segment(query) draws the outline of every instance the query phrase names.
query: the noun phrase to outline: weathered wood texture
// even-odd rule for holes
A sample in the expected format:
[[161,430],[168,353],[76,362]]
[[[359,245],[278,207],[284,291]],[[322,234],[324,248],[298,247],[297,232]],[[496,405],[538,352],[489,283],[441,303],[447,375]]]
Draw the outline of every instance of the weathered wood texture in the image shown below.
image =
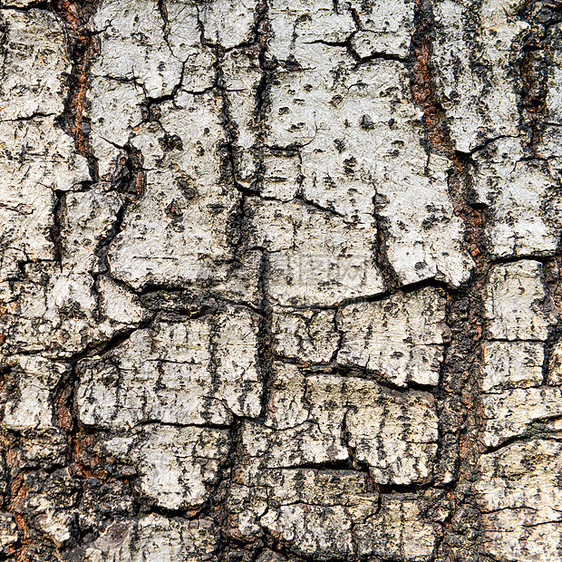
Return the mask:
[[0,559],[19,561],[159,562],[448,561],[562,562],[562,350],[560,265],[562,142],[562,2],[549,0],[4,0],[0,1],[0,319],[2,372],[0,426]]

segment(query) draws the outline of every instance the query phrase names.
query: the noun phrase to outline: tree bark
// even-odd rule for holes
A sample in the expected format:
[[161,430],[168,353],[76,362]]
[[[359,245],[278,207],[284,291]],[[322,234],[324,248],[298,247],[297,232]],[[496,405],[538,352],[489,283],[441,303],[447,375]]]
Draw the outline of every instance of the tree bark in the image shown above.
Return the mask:
[[562,78],[562,4],[556,0],[73,0],[1,0],[0,5],[0,245],[0,319],[2,374],[0,425],[0,559],[43,562],[61,560],[98,562],[497,561],[562,561],[562,411],[561,268]]

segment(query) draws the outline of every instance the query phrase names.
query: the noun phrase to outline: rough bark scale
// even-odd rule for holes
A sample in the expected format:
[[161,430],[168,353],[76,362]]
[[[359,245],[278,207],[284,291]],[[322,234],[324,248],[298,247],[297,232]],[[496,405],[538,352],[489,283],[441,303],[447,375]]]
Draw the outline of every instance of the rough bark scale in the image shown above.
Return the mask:
[[562,4],[556,0],[147,0],[57,1],[2,0],[0,12],[0,243],[2,379],[0,550],[8,560],[301,562],[306,561],[562,561],[562,367],[560,254],[562,146]]

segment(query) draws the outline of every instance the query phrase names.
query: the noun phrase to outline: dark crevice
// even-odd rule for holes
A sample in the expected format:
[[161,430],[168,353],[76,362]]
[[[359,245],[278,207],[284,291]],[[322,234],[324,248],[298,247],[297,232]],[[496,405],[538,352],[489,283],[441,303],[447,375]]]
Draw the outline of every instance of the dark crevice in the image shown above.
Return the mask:
[[530,139],[528,147],[533,156],[537,156],[537,151],[541,141],[546,113],[546,98],[548,87],[548,66],[554,62],[548,60],[548,49],[551,39],[548,27],[560,20],[560,12],[556,15],[543,13],[541,18],[541,10],[544,3],[539,0],[525,0],[518,16],[531,26],[522,40],[516,70],[518,74],[519,90],[519,98],[520,126],[523,131],[528,133]]
[[524,433],[501,440],[501,442],[496,445],[490,446],[485,448],[482,454],[492,454],[517,443],[523,443],[538,439],[562,442],[562,437],[554,433],[551,433],[543,428],[540,427],[540,421],[560,420],[562,416],[558,415],[540,420],[534,420],[535,427],[529,427]]
[[258,361],[260,373],[262,381],[262,401],[260,418],[263,422],[267,414],[267,407],[271,385],[272,375],[272,365],[274,358],[272,347],[272,310],[268,299],[269,289],[268,290],[269,260],[268,255],[264,251],[260,264],[259,289],[261,300],[260,306],[261,312],[260,322],[258,336]]
[[64,253],[64,242],[62,234],[65,219],[66,209],[66,196],[65,192],[54,191],[54,195],[55,199],[53,207],[53,222],[51,228],[51,237],[53,242],[54,254],[54,259],[59,263],[62,271],[62,257]]
[[354,34],[353,34],[345,41],[328,41],[323,39],[319,39],[307,42],[304,44],[320,44],[332,47],[336,47],[345,48],[350,56],[355,60],[358,66],[381,60],[386,61],[397,62],[403,65],[408,64],[410,60],[410,58],[384,52],[372,52],[369,56],[361,57],[354,49],[352,45],[352,41]]
[[91,177],[94,182],[98,180],[98,168],[97,161],[90,149],[89,133],[90,126],[85,114],[91,69],[99,52],[99,39],[90,27],[90,20],[98,9],[100,0],[55,0],[51,7],[64,22],[66,31],[69,55],[72,62],[72,68],[68,82],[68,92],[64,107],[64,111],[59,120],[62,129],[74,138],[76,149],[79,153],[87,158]]
[[365,367],[361,367],[354,365],[343,365],[336,362],[329,364],[312,364],[308,362],[304,362],[276,356],[276,360],[303,367],[303,374],[317,375],[320,374],[330,375],[330,374],[365,380],[377,383],[377,385],[391,392],[403,392],[416,391],[420,392],[435,393],[436,387],[432,385],[421,384],[414,381],[409,380],[403,385],[397,385],[387,376],[383,373]]
[[389,232],[388,219],[380,214],[380,210],[385,207],[385,201],[381,201],[376,192],[373,198],[373,214],[376,225],[376,240],[374,246],[375,263],[377,264],[384,279],[385,287],[391,293],[400,289],[401,282],[391,263],[388,253],[390,243],[389,238]]
[[431,0],[415,0],[414,19],[415,29],[412,38],[410,50],[411,67],[410,72],[410,84],[412,96],[415,104],[423,110],[423,116],[426,139],[425,146],[427,153],[436,152],[450,157],[453,150],[444,111],[436,95],[433,82],[432,47],[435,25]]
[[[491,259],[487,246],[485,231],[488,215],[486,206],[476,204],[472,175],[472,157],[456,150],[448,128],[446,115],[435,91],[432,61],[432,49],[434,22],[432,0],[415,0],[415,29],[411,49],[411,88],[414,101],[423,111],[427,151],[441,154],[450,158],[451,166],[448,176],[448,189],[455,213],[464,222],[464,245],[474,261],[474,267],[469,280],[455,291],[448,291],[447,320],[451,335],[446,347],[436,393],[439,430],[437,463],[435,467],[435,483],[447,486],[454,494],[452,504],[447,504],[448,515],[434,555],[440,559],[473,559],[481,554],[479,544],[465,535],[464,526],[468,524],[474,529],[473,538],[479,537],[480,515],[469,486],[476,476],[477,462],[482,450],[480,436],[482,429],[480,383],[481,344],[484,332],[484,290]],[[463,522],[459,521],[459,513],[464,513]]]
[[146,174],[143,168],[143,161],[141,152],[129,145],[125,146],[126,154],[120,161],[113,173],[112,184],[113,189],[122,195],[122,203],[115,217],[115,220],[109,231],[99,242],[97,246],[96,252],[100,265],[100,273],[110,273],[110,265],[107,257],[109,248],[113,242],[121,232],[128,208],[131,204],[143,197],[146,187]]

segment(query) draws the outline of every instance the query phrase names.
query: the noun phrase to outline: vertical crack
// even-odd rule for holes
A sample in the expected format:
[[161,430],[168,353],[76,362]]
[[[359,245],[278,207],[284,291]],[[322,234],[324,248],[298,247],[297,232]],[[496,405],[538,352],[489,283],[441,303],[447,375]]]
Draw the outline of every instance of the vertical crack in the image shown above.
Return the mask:
[[54,191],[54,195],[55,199],[53,207],[53,223],[51,226],[50,231],[54,249],[54,260],[59,263],[61,271],[62,269],[62,259],[64,247],[62,232],[64,225],[66,206],[66,195],[64,192]]
[[[448,294],[447,323],[451,332],[450,341],[447,345],[436,395],[440,437],[439,464],[436,468],[436,477],[451,490],[443,501],[450,513],[445,519],[443,535],[436,550],[439,559],[470,559],[478,548],[476,541],[480,524],[479,514],[470,491],[481,449],[479,436],[481,429],[481,413],[479,370],[483,329],[484,288],[490,260],[485,241],[486,211],[476,204],[472,182],[472,162],[470,157],[455,150],[448,128],[445,112],[438,100],[433,82],[432,49],[434,23],[432,0],[415,0],[415,30],[412,40],[411,90],[414,101],[423,111],[427,153],[435,152],[448,157],[451,162],[448,178],[448,189],[455,213],[464,223],[464,244],[475,263],[470,279],[455,292]],[[467,525],[471,527],[472,534],[465,533]]]
[[436,97],[433,82],[433,72],[431,59],[432,53],[432,44],[434,33],[434,20],[432,6],[432,0],[415,0],[414,7],[414,32],[411,39],[410,58],[412,62],[410,70],[410,84],[413,100],[423,111],[426,139],[426,149],[428,153],[432,151],[450,156],[452,152],[452,144],[446,123],[444,111]]
[[98,9],[100,0],[56,0],[53,6],[54,11],[64,22],[67,35],[68,49],[72,63],[72,67],[68,82],[68,93],[65,101],[63,114],[60,118],[60,123],[63,129],[74,138],[76,150],[87,159],[93,181],[97,181],[98,177],[96,160],[90,150],[89,136],[90,124],[84,115],[89,84],[90,72],[99,51],[99,40],[90,27],[90,20]]
[[519,95],[519,108],[521,119],[521,127],[530,135],[529,147],[533,156],[537,156],[537,149],[542,139],[542,122],[545,116],[546,110],[547,76],[547,62],[545,53],[548,43],[548,31],[540,17],[541,3],[534,0],[525,0],[519,16],[531,26],[522,41],[520,56],[518,63],[519,84],[520,88]]
[[271,384],[273,356],[272,341],[272,309],[268,297],[268,287],[269,259],[268,255],[264,250],[260,264],[259,291],[261,300],[260,305],[261,312],[258,339],[258,352],[259,364],[262,381],[262,406],[260,416],[261,420],[265,419]]
[[[269,92],[272,68],[267,55],[269,31],[268,3],[262,0],[256,6],[251,42],[233,49],[242,49],[250,56],[261,71],[258,82],[254,86],[253,132],[256,138],[253,146],[247,149],[239,146],[239,126],[236,122],[230,97],[237,94],[229,92],[223,61],[229,52],[220,45],[205,40],[203,25],[199,20],[202,44],[210,48],[215,56],[216,90],[221,99],[221,117],[225,140],[221,148],[223,164],[223,181],[233,186],[239,192],[239,202],[229,220],[228,233],[235,264],[243,261],[247,249],[251,227],[251,217],[247,202],[260,193],[264,175],[264,151],[267,135],[267,120],[269,116]],[[235,418],[230,432],[231,446],[228,464],[223,468],[222,481],[213,497],[214,515],[218,525],[220,536],[219,550],[216,555],[217,560],[237,560],[240,552],[253,551],[261,545],[242,543],[229,533],[228,515],[226,504],[232,486],[236,479],[235,468],[243,463],[241,443],[244,420]],[[258,420],[264,422],[270,389],[273,355],[271,347],[272,312],[268,289],[269,259],[268,252],[262,249],[259,267],[258,292],[256,307],[259,313],[257,361],[262,387],[261,409]],[[240,151],[249,150],[252,154],[255,164],[253,176],[247,184],[239,172]]]
[[385,286],[387,291],[392,292],[398,290],[401,284],[398,276],[391,263],[388,253],[390,232],[388,224],[389,219],[380,214],[380,209],[384,207],[387,203],[385,199],[376,193],[373,199],[373,213],[376,226],[376,239],[374,245],[375,261],[384,279]]

